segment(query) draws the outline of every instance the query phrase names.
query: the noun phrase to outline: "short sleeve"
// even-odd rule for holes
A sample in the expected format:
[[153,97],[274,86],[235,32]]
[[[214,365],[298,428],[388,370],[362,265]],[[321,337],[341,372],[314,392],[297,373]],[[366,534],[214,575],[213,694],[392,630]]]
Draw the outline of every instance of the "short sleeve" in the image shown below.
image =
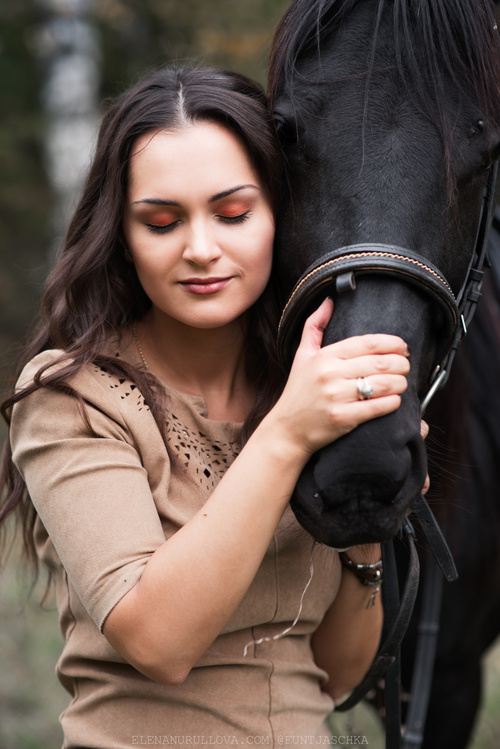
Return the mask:
[[108,406],[106,395],[95,378],[94,394],[85,393],[86,410],[92,429],[85,424],[75,398],[68,394],[42,387],[14,406],[10,436],[14,462],[25,481],[32,501],[76,592],[95,623],[101,629],[106,617],[119,600],[137,583],[150,556],[165,540],[161,522],[148,481],[148,476],[127,425],[118,410]]

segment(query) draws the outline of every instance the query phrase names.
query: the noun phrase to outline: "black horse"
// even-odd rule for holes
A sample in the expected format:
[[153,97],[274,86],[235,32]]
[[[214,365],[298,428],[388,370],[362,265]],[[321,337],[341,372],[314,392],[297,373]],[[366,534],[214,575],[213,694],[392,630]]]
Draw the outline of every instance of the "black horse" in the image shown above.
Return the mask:
[[[270,68],[270,91],[288,165],[287,178],[290,190],[279,213],[277,251],[278,272],[286,295],[311,264],[319,262],[337,248],[380,245],[401,248],[440,270],[456,297],[466,274],[477,231],[482,196],[490,166],[498,156],[500,137],[500,49],[491,0],[296,0],[291,6],[276,34]],[[306,528],[327,545],[341,546],[390,538],[397,532],[412,500],[421,488],[426,472],[426,454],[420,435],[420,400],[440,355],[450,325],[445,311],[422,286],[405,282],[404,274],[392,277],[370,273],[358,277],[356,291],[339,294],[324,285],[300,311],[304,314],[328,292],[335,297],[335,314],[325,333],[325,343],[364,332],[393,332],[405,338],[412,353],[412,370],[401,408],[396,413],[360,427],[317,455],[301,478],[294,500],[295,511]]]
[[[390,332],[402,336],[410,347],[412,370],[400,410],[392,415],[364,424],[315,456],[302,476],[291,504],[299,520],[318,540],[335,547],[390,539],[398,532],[423,483],[427,467],[426,451],[420,436],[420,402],[428,388],[437,364],[441,364],[457,334],[450,297],[459,296],[473,256],[485,187],[500,150],[500,47],[492,0],[295,0],[278,28],[271,56],[270,93],[287,163],[284,195],[277,228],[277,265],[285,302],[300,279],[286,307],[280,335],[285,358],[291,358],[304,317],[327,293],[335,299],[335,314],[325,333],[324,343],[367,332]],[[464,746],[451,738],[450,726],[458,723],[456,713],[442,717],[443,738],[425,746]],[[451,505],[447,520],[463,553],[458,556],[459,573],[466,545]],[[468,599],[463,597],[458,615],[467,621]],[[460,651],[439,643],[450,660]],[[459,467],[447,465],[448,474],[459,475]],[[467,532],[467,515],[462,511],[463,526]],[[492,624],[489,639],[499,630]],[[484,451],[477,456],[480,465]]]

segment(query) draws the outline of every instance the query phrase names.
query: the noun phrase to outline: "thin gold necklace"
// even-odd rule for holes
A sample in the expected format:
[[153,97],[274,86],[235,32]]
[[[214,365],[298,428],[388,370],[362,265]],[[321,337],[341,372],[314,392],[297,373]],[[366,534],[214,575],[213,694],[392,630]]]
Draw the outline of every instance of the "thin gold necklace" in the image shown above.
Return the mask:
[[133,336],[135,344],[141,359],[146,369],[149,369],[149,366],[146,360],[141,346],[138,338],[136,320],[133,323]]

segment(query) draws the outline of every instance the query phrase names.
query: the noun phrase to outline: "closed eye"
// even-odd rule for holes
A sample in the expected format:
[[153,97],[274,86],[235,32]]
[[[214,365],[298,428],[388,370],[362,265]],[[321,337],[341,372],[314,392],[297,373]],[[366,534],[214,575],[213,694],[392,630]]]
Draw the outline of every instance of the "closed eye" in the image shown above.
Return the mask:
[[217,214],[217,218],[223,223],[230,224],[240,224],[247,220],[251,215],[251,211],[247,210],[240,214],[234,216],[232,215]]
[[158,224],[146,223],[147,230],[152,233],[157,234],[165,234],[173,230],[178,224],[180,220],[177,220],[167,224]]

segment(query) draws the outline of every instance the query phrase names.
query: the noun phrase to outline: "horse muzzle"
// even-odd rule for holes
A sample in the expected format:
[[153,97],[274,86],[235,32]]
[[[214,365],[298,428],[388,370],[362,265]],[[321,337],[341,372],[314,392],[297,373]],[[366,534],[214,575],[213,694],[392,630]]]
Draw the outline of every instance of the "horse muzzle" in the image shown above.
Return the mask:
[[307,271],[295,287],[282,317],[279,340],[284,357],[290,357],[305,314],[318,304],[318,297],[328,293],[335,297],[335,313],[325,332],[324,344],[362,333],[389,333],[401,336],[412,350],[412,369],[408,378],[409,385],[397,412],[361,424],[353,431],[320,450],[309,462],[299,480],[291,503],[298,520],[316,539],[329,546],[338,547],[385,541],[397,535],[413,499],[419,495],[425,480],[427,465],[425,449],[420,433],[421,399],[426,390],[430,373],[437,363],[448,357],[456,339],[460,316],[454,295],[445,278],[429,262],[425,263],[413,253],[389,245],[356,245],[333,251],[321,264]]
[[320,542],[335,548],[344,548],[355,544],[382,542],[394,537],[401,527],[412,502],[421,490],[426,476],[426,458],[423,440],[420,435],[420,415],[412,397],[395,413],[358,426],[356,430],[324,448],[312,457],[300,477],[291,501],[292,508],[301,525]]

